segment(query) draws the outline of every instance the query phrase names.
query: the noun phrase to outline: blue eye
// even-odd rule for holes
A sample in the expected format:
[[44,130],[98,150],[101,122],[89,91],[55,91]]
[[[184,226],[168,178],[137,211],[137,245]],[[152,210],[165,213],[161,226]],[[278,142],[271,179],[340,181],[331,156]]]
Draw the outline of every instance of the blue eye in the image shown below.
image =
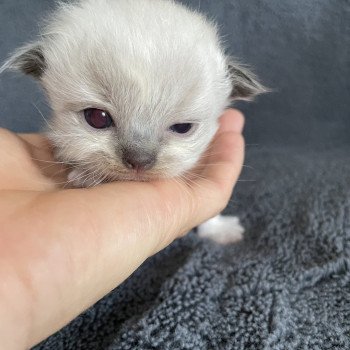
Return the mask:
[[108,128],[112,126],[113,122],[109,114],[105,111],[98,109],[91,108],[89,109],[84,110],[84,115],[87,122],[90,126],[96,129],[103,129]]
[[185,134],[189,132],[192,129],[193,125],[192,123],[177,123],[179,124],[175,124],[170,127],[170,130],[176,133],[181,134]]

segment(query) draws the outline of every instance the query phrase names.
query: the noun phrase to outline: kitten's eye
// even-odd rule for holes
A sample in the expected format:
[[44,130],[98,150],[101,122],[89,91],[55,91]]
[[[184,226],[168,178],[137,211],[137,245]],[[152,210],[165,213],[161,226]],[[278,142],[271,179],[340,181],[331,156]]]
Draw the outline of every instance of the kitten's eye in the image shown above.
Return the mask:
[[98,129],[102,129],[109,128],[113,123],[112,119],[109,114],[105,111],[99,109],[95,109],[91,108],[89,109],[85,109],[84,111],[84,115],[87,122],[91,127]]
[[187,133],[192,129],[193,125],[192,123],[178,123],[180,124],[175,124],[170,127],[170,130],[176,133],[182,134],[186,134]]

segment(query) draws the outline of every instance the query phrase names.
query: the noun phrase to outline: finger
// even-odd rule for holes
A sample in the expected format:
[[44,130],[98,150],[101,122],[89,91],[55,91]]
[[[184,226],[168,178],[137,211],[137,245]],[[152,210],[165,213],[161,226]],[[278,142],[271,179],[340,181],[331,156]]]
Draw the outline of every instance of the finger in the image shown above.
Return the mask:
[[[227,204],[227,202],[231,196],[233,188],[238,179],[243,165],[244,155],[244,139],[240,133],[229,131],[218,134],[212,146],[212,153],[209,157],[209,160],[202,173],[203,179],[198,182],[202,182],[202,186],[197,187],[199,191],[206,186],[208,187],[208,182],[213,184],[212,192],[213,197],[211,205],[218,205],[218,211],[222,210]],[[213,209],[208,207],[208,209],[214,210]]]
[[217,147],[215,148],[217,138],[224,133],[230,132],[241,133],[243,129],[244,125],[244,118],[243,114],[239,111],[234,109],[229,109],[223,114],[219,121],[220,125],[219,124],[219,129],[210,144],[206,152],[202,155],[201,159],[196,167],[191,171],[196,173],[200,173],[206,166],[216,164],[218,158],[216,153],[218,152]]
[[218,134],[230,131],[240,133],[242,132],[244,125],[244,118],[243,114],[239,111],[235,109],[230,109],[226,111],[225,112],[220,119],[220,127],[218,131]]
[[206,220],[221,211],[227,204],[227,202],[231,196],[233,188],[240,174],[243,165],[244,153],[244,140],[241,134],[244,124],[244,118],[241,112],[232,109],[225,112],[220,119],[220,127],[217,133],[198,167],[197,166],[196,171],[199,175],[196,181],[197,186],[191,186],[195,192],[193,194],[195,198],[202,198],[206,200],[197,206],[196,215],[198,219],[198,224]]
[[52,184],[48,179],[44,177],[33,160],[34,156],[32,145],[16,134],[4,129],[0,129],[0,157],[1,161],[0,178],[0,189],[26,189],[39,190],[52,189]]
[[212,161],[217,165],[216,167],[210,166],[207,167],[204,172],[205,176],[215,182],[219,183],[224,180],[230,182],[237,180],[239,174],[243,163],[244,149],[244,140],[241,134],[233,132],[225,132],[218,135],[218,136],[213,144]]
[[31,156],[34,160],[40,161],[53,161],[53,152],[52,147],[48,139],[43,136],[44,135],[36,134],[18,134],[18,135],[24,142]]
[[48,142],[46,138],[43,135],[39,134],[18,134],[18,136],[28,143],[32,145],[33,147],[42,148],[42,147],[44,143],[47,147]]
[[66,184],[67,178],[67,166],[61,162],[55,160],[54,155],[53,148],[48,139],[40,134],[19,134],[18,136],[23,140],[28,152],[32,162],[39,169],[42,176],[49,180],[50,184],[55,186],[53,187],[60,187]]
[[[241,135],[244,125],[244,116],[240,111],[233,109],[228,109],[220,119],[220,127],[211,145],[207,160],[207,166],[204,170],[204,176],[218,184],[231,187],[233,182],[237,181],[239,175],[242,167],[244,155],[244,141]],[[217,166],[211,166],[211,164],[215,164]]]

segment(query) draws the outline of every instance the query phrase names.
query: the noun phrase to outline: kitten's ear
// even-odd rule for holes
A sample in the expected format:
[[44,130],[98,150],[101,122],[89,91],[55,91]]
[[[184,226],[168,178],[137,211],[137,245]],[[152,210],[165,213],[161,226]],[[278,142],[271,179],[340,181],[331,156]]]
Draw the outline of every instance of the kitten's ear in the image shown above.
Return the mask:
[[16,50],[12,56],[0,67],[0,74],[6,70],[20,71],[35,78],[36,79],[40,79],[45,70],[46,66],[45,58],[43,52],[41,43],[30,43]]
[[229,73],[232,83],[232,87],[231,98],[234,100],[252,100],[256,95],[268,92],[268,89],[261,84],[257,79],[255,75],[247,69],[240,65],[235,63],[230,62],[228,65],[228,69]]

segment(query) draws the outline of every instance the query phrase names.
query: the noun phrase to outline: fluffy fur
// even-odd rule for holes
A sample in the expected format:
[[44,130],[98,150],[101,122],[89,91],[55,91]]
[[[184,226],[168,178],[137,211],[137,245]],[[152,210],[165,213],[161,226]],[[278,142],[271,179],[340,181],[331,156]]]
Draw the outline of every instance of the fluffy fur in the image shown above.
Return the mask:
[[[56,147],[56,155],[58,159],[76,168],[75,174],[84,173],[94,174],[92,184],[106,180],[135,179],[144,180],[162,177],[173,177],[185,172],[194,166],[217,130],[218,117],[233,98],[249,98],[263,89],[250,73],[231,63],[222,50],[215,26],[202,16],[172,1],[156,0],[83,0],[67,4],[63,2],[47,22],[38,41],[18,50],[2,68],[19,69],[39,79],[49,98],[53,111],[53,115],[48,136]],[[141,174],[133,172],[126,168],[120,159],[124,147],[157,152],[157,162],[153,168]],[[84,119],[83,110],[90,107],[107,110],[115,121],[115,127],[104,130],[97,130],[90,127]],[[190,122],[195,124],[194,130],[187,135],[178,135],[168,130],[172,124]]]
[[[21,48],[5,63],[0,72],[6,69],[20,70],[31,75],[40,81],[51,103],[53,114],[47,134],[55,147],[57,159],[71,165],[73,170],[68,179],[77,186],[92,186],[104,181],[121,180],[147,180],[181,175],[193,167],[206,149],[218,127],[218,118],[233,99],[249,99],[265,90],[251,73],[233,62],[223,51],[215,25],[202,16],[173,1],[161,0],[82,0],[69,3],[61,3],[43,28],[39,40]],[[153,168],[140,172],[128,169],[122,162],[122,152],[126,149],[136,152],[151,152],[157,156]],[[109,112],[114,122],[114,126],[103,130],[92,129],[85,120],[83,111],[88,108],[98,108]],[[182,135],[172,132],[169,127],[178,123],[194,123],[194,128],[188,134]]]

